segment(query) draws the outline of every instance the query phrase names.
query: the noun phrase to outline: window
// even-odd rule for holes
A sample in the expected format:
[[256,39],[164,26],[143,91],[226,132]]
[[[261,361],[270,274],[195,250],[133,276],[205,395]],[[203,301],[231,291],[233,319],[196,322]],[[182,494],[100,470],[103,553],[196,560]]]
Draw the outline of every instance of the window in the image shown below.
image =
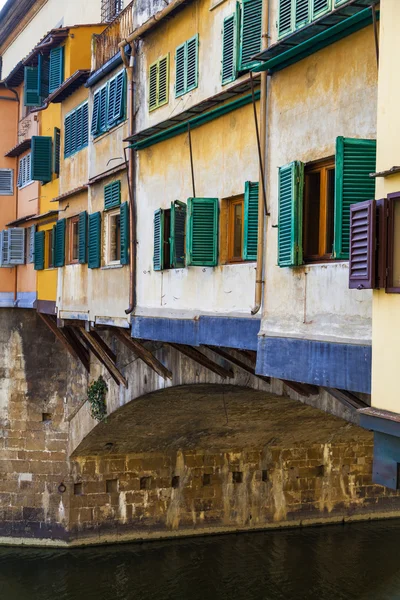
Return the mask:
[[149,67],[149,112],[168,103],[169,89],[169,53],[165,56],[160,58]]
[[50,54],[49,77],[49,92],[50,94],[58,89],[64,80],[64,47],[60,47],[55,48],[51,49]]
[[170,268],[180,268],[185,266],[185,256],[186,220],[187,208],[185,204],[179,201],[173,201],[170,209],[158,209],[154,214],[154,249],[153,264],[154,270],[158,271]]
[[125,96],[126,92],[125,77],[125,70],[122,70],[94,93],[93,100],[93,108],[91,126],[91,134],[96,137],[122,122],[125,118]]
[[244,207],[244,196],[242,196],[229,202],[228,227],[228,262],[241,262],[243,253],[243,235],[244,221],[243,217]]
[[347,0],[279,0],[278,17],[278,37],[281,38],[305,26],[342,3]]
[[178,97],[196,88],[198,84],[198,35],[196,35],[177,47],[175,55],[175,66],[176,70],[175,89],[175,96]]
[[17,265],[21,265],[25,263],[25,229],[21,228],[9,228],[11,229],[0,231],[0,267],[11,267]]
[[108,213],[107,218],[107,222],[106,262],[107,265],[118,264],[120,263],[121,253],[121,232],[120,211],[117,209]]
[[303,235],[304,243],[304,258],[305,262],[332,258],[334,230],[334,186],[335,170],[334,159],[329,159],[305,167],[304,174],[304,231]]
[[246,71],[257,63],[251,58],[261,51],[262,22],[262,0],[243,0],[237,6],[237,10],[232,14],[226,17],[223,22],[222,35],[222,84],[228,83],[236,79],[238,75]]
[[219,260],[220,264],[235,263],[246,261],[253,261],[257,259],[258,219],[258,182],[251,182],[247,181],[244,187],[245,189],[244,194],[239,194],[233,197],[221,199],[220,222],[220,237]]
[[64,157],[66,158],[86,147],[88,144],[89,133],[88,132],[89,123],[88,106],[88,102],[85,102],[66,115],[64,122]]
[[67,245],[68,253],[67,260],[68,264],[77,264],[79,259],[79,233],[78,229],[79,225],[79,216],[75,216],[69,219],[68,218],[67,231]]
[[24,106],[33,107],[42,105],[45,99],[61,85],[64,80],[64,47],[59,47],[50,50],[50,54],[38,54],[38,66],[28,66],[24,68]]
[[278,265],[282,267],[302,265],[304,256],[306,260],[325,260],[332,255],[334,259],[349,260],[350,228],[350,205],[372,199],[375,194],[375,181],[368,175],[376,170],[376,141],[338,137],[336,141],[335,165],[330,160],[306,166],[298,160],[279,168],[278,197]]
[[103,23],[107,23],[111,21],[122,11],[123,5],[123,0],[102,0],[101,5],[101,20]]
[[13,195],[14,191],[14,173],[13,169],[0,169],[0,196],[4,196]]
[[23,157],[19,160],[18,187],[20,189],[32,183],[33,181],[31,177],[31,152]]
[[39,181],[43,184],[50,182],[52,179],[53,157],[52,153],[53,141],[52,137],[48,136],[32,136],[31,147],[31,176],[32,180]]

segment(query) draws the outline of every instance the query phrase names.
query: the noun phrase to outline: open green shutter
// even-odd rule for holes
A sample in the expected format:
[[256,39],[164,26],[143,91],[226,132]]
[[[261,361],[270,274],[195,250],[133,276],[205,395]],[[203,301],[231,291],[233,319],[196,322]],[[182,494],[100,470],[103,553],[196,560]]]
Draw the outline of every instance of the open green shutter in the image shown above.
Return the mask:
[[236,13],[224,18],[222,34],[222,84],[228,83],[236,79],[237,75],[237,30]]
[[117,180],[108,184],[104,187],[104,210],[108,210],[116,207],[120,205],[121,199],[121,181]]
[[99,101],[99,112],[98,133],[102,133],[107,131],[107,125],[108,103],[108,84],[100,90]]
[[153,263],[153,267],[155,271],[159,271],[163,270],[164,264],[164,211],[161,209],[157,209],[154,214],[154,246]]
[[31,180],[40,181],[44,183],[50,182],[52,178],[52,138],[45,136],[32,136],[31,145]]
[[278,17],[278,37],[280,38],[292,32],[293,27],[292,10],[292,0],[279,0]]
[[57,175],[61,174],[60,173],[60,153],[61,137],[61,133],[59,128],[55,127],[54,130],[54,152],[53,161],[54,167],[53,165],[54,173]]
[[213,266],[217,265],[218,259],[218,225],[219,207],[217,198],[188,198],[188,213],[186,243],[186,261],[187,265],[200,266]]
[[45,231],[40,231],[35,233],[34,244],[34,270],[44,270],[45,238]]
[[39,54],[38,61],[38,68],[39,88],[40,104],[42,104],[45,99],[49,96],[49,74],[50,64],[49,57]]
[[114,116],[116,101],[116,97],[117,83],[116,76],[108,82],[108,92],[107,115],[107,125],[110,126],[114,123]]
[[100,268],[101,264],[101,212],[97,212],[89,215],[88,249],[88,267],[92,269],[96,268]]
[[252,57],[260,52],[261,48],[262,24],[262,0],[242,0],[241,24],[240,63],[239,70],[246,70],[258,63],[252,59]]
[[121,71],[116,77],[116,87],[115,98],[114,111],[112,116],[113,118],[113,122],[117,122],[124,117],[125,107],[125,79],[126,81],[125,71]]
[[129,207],[127,202],[123,202],[120,207],[120,263],[123,265],[129,264]]
[[335,190],[334,243],[333,258],[347,260],[349,256],[350,212],[350,205],[375,198],[375,180],[368,175],[376,171],[376,140],[366,139],[357,139],[338,137],[336,143]]
[[51,257],[51,264],[54,268],[55,264],[56,256],[56,225],[53,225],[52,232],[52,238]]
[[149,111],[154,110],[158,105],[158,96],[157,92],[158,72],[159,64],[157,60],[156,62],[150,65],[149,70]]
[[185,91],[187,92],[197,87],[198,83],[198,36],[197,34],[186,42],[186,87]]
[[244,209],[244,230],[243,253],[243,260],[257,260],[258,219],[259,182],[251,182],[247,181],[245,184]]
[[182,44],[176,48],[175,59],[175,71],[176,69],[175,78],[175,96],[177,97],[185,93],[186,89],[186,79],[185,75],[186,67],[186,45]]
[[55,229],[55,248],[54,267],[63,267],[65,263],[65,238],[66,220],[62,219],[56,222]]
[[25,67],[24,72],[24,106],[39,106],[41,102],[39,91],[40,84],[39,81],[39,71],[38,67]]
[[186,218],[187,208],[185,204],[179,201],[175,201],[171,203],[171,220],[170,229],[171,233],[170,242],[170,263],[173,268],[183,268],[185,265],[185,244]]
[[84,211],[79,214],[78,227],[78,260],[80,264],[85,264],[87,261],[87,231],[88,227],[87,224],[88,218],[87,211]]
[[278,198],[278,265],[281,267],[296,266],[302,264],[303,260],[302,253],[302,215],[303,199],[304,167],[303,163],[297,161],[284,166],[279,169]]
[[50,52],[49,84],[49,92],[51,93],[58,89],[64,80],[64,47],[59,47],[57,48],[53,48]]
[[96,135],[98,133],[99,129],[99,121],[100,99],[100,91],[98,91],[94,93],[93,100],[93,108],[91,126],[91,131],[92,135]]

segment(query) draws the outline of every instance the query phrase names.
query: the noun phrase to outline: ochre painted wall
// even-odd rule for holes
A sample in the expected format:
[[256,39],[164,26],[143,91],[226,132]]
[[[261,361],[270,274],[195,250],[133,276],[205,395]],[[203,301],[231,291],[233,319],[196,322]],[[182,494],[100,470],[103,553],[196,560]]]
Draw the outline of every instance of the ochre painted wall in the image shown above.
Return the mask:
[[[380,41],[380,52],[378,94],[378,132],[377,155],[377,171],[387,170],[400,163],[400,148],[399,144],[400,116],[398,106],[398,99],[400,91],[400,83],[397,75],[396,54],[395,49],[398,44],[398,35],[400,27],[400,3],[396,0],[381,0]],[[372,381],[372,406],[400,413],[400,401],[398,385],[400,314],[400,298],[398,294],[388,294],[383,290],[373,292]],[[400,191],[400,175],[395,175],[388,178],[376,178],[376,199],[384,197],[389,193]]]

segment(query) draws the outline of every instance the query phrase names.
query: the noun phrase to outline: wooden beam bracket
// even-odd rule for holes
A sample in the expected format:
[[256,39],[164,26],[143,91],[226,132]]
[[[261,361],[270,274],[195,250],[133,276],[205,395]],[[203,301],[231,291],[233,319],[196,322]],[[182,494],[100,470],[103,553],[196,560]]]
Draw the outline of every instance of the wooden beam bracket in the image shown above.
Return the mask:
[[138,340],[131,337],[128,331],[122,328],[112,328],[113,335],[141,360],[161,377],[172,380],[172,372],[167,368]]
[[171,343],[168,343],[168,345],[199,364],[202,366],[218,375],[224,379],[229,378],[233,378],[234,374],[232,370],[224,367],[213,361],[194,347],[187,345]]

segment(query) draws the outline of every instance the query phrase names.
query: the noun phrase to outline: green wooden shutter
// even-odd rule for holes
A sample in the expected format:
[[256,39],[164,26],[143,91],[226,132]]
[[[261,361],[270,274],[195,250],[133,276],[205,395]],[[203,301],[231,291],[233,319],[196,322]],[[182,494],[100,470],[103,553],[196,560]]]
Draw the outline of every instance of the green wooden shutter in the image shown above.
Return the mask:
[[185,75],[186,69],[186,45],[182,44],[176,48],[175,59],[175,66],[176,70],[175,79],[175,96],[178,97],[186,92],[186,79]]
[[83,148],[87,146],[89,141],[89,109],[88,104],[87,102],[82,105],[81,109],[82,117],[82,138],[81,136],[82,143],[81,148]]
[[157,209],[154,214],[154,246],[153,263],[153,267],[155,271],[159,271],[163,270],[164,266],[164,211],[161,209]]
[[80,264],[85,264],[87,261],[87,231],[88,227],[87,223],[88,219],[87,211],[84,211],[79,214],[78,227],[78,260]]
[[186,261],[187,265],[200,266],[215,266],[218,261],[218,227],[219,223],[218,219],[219,211],[218,198],[188,198],[188,213],[186,243]]
[[262,0],[242,0],[241,23],[240,63],[239,70],[246,70],[258,63],[252,59],[252,57],[260,52],[261,48],[262,24]]
[[245,184],[244,207],[244,230],[243,253],[243,260],[257,260],[258,221],[259,186],[259,182],[251,182],[247,181]]
[[158,60],[150,65],[149,70],[149,111],[156,109],[158,105],[157,96],[157,92],[158,70]]
[[302,264],[303,260],[302,253],[302,218],[303,196],[304,174],[304,167],[303,163],[297,161],[284,166],[279,169],[278,197],[278,265],[281,267],[296,266]]
[[186,53],[187,57],[186,62],[186,92],[196,88],[198,84],[198,35],[196,34],[193,38],[189,39],[186,43]]
[[31,179],[45,183],[50,182],[52,178],[52,138],[45,136],[32,136],[31,145]]
[[336,143],[335,189],[334,243],[333,258],[347,260],[349,255],[350,209],[350,205],[375,198],[375,180],[368,175],[376,171],[376,140],[366,139],[357,139],[338,137]]
[[98,133],[99,129],[99,121],[100,99],[100,91],[96,91],[94,94],[93,99],[93,108],[91,126],[91,131],[92,135],[96,135]]
[[61,140],[60,142],[61,133],[59,128],[55,127],[54,130],[54,150],[53,165],[54,173],[59,176],[60,172],[60,150]]
[[169,53],[163,57],[159,59],[158,64],[158,82],[157,89],[158,95],[157,102],[159,107],[168,103],[169,97]]
[[99,120],[98,133],[103,133],[107,130],[108,98],[108,86],[106,85],[100,90],[99,111]]
[[89,215],[89,222],[88,245],[88,267],[92,269],[96,268],[100,268],[101,264],[101,212],[97,212]]
[[328,12],[331,8],[331,0],[311,0],[311,19],[313,20],[317,18],[326,12]]
[[121,199],[121,181],[117,180],[108,184],[104,187],[104,210],[108,210],[116,207],[120,205]]
[[57,228],[56,225],[53,225],[52,232],[52,238],[51,257],[51,266],[53,267],[55,266],[56,254],[56,232]]
[[63,267],[65,263],[65,239],[66,219],[60,219],[55,226],[55,246],[54,267]]
[[35,233],[34,252],[34,270],[44,270],[44,258],[45,250],[44,252],[45,244],[45,231],[40,231]]
[[107,125],[110,126],[114,123],[114,116],[116,101],[117,81],[115,76],[108,83],[108,91],[107,114]]
[[309,0],[295,0],[295,29],[300,28],[306,25],[310,20],[310,15],[309,10],[310,6],[309,4]]
[[59,47],[51,50],[50,53],[50,59],[49,82],[49,92],[51,93],[58,89],[64,80],[64,47]]
[[112,115],[111,114],[113,123],[115,123],[124,118],[125,108],[125,71],[121,71],[115,78],[116,82],[115,98],[114,107]]
[[291,33],[293,28],[292,21],[292,0],[279,0],[278,19],[278,37],[280,38]]
[[44,56],[39,54],[38,61],[39,92],[40,100],[41,105],[45,99],[49,96],[49,76],[50,62],[48,56]]
[[40,84],[39,83],[39,72],[38,67],[25,67],[24,72],[24,106],[39,106],[41,103],[39,91]]
[[71,133],[72,135],[72,115],[68,115],[65,117],[64,124],[64,158],[66,158],[72,154]]
[[127,202],[123,202],[120,207],[120,263],[123,265],[129,264],[129,239],[130,241],[129,232],[129,207]]
[[224,19],[222,34],[222,84],[228,83],[236,79],[237,75],[237,15],[234,13]]
[[171,215],[170,230],[171,234],[170,241],[170,263],[173,268],[181,268],[185,266],[185,244],[186,222],[186,218],[187,208],[185,204],[179,201],[175,201],[171,203]]

